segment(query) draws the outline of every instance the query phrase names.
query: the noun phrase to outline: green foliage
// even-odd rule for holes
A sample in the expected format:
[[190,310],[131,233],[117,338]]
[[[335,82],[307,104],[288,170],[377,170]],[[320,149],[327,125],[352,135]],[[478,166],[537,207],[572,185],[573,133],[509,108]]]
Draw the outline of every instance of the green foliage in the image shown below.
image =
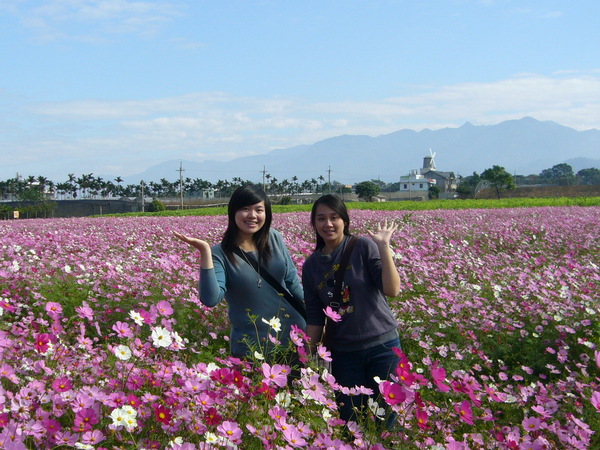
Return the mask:
[[496,190],[497,195],[499,200],[501,191],[506,190],[512,190],[516,189],[515,181],[513,176],[504,169],[506,168],[496,165],[492,166],[494,167],[485,170],[481,175],[481,179],[489,182],[490,186]]
[[571,185],[575,183],[575,176],[573,172],[572,166],[565,163],[561,163],[553,166],[552,168],[543,170],[540,174],[540,178],[548,182],[554,183],[560,185]]
[[165,205],[159,200],[157,199],[153,199],[152,203],[149,205],[148,210],[150,212],[154,212],[165,211],[166,209]]
[[[600,206],[600,197],[548,197],[546,198],[515,198],[493,199],[442,199],[420,202],[397,201],[393,202],[346,202],[347,209],[370,210],[411,211],[446,209],[486,209],[522,207],[527,208],[531,207],[562,206]],[[104,217],[113,216],[209,216],[227,215],[227,207],[209,207],[205,208],[182,210],[169,210],[152,213],[130,213],[109,215],[105,214]],[[306,212],[311,210],[312,204],[297,204],[292,205],[272,205],[273,213]]]
[[577,177],[581,180],[581,184],[588,185],[593,185],[600,184],[600,169],[596,168],[586,168],[588,169],[583,169],[577,172]]
[[433,185],[429,187],[428,192],[428,197],[430,200],[433,199],[438,199],[441,192],[441,190],[438,186],[434,185]]
[[282,205],[287,205],[291,204],[291,197],[289,196],[282,196],[280,203]]
[[363,199],[370,202],[376,196],[380,193],[380,186],[371,181],[364,181],[355,185],[354,189],[359,198]]
[[481,180],[480,175],[473,171],[473,175],[462,178],[456,190],[457,194],[462,198],[473,198],[475,193],[475,189]]
[[40,189],[33,187],[24,190],[20,192],[18,196],[19,200],[28,201],[39,201],[43,200],[44,196],[44,194]]

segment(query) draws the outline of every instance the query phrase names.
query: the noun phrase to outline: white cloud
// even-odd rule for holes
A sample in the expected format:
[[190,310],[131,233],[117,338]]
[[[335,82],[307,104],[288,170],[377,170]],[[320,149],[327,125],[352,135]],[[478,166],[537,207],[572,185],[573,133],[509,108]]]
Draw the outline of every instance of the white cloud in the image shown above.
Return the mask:
[[596,73],[565,73],[548,76],[525,74],[491,83],[468,83],[426,88],[419,85],[412,94],[374,101],[312,102],[308,99],[238,97],[225,93],[193,93],[186,95],[142,101],[86,101],[31,104],[25,108],[13,107],[0,112],[0,130],[10,151],[0,157],[0,165],[6,165],[12,174],[16,163],[26,165],[37,159],[75,160],[89,158],[112,168],[122,166],[121,175],[136,173],[153,164],[185,155],[196,155],[197,159],[227,159],[305,144],[344,134],[363,134],[375,136],[407,128],[418,130],[460,126],[468,121],[476,125],[495,124],[505,120],[530,116],[540,120],[551,120],[578,130],[600,128],[600,76]]
[[144,35],[154,34],[159,30],[169,21],[180,14],[179,7],[176,2],[160,1],[101,0],[48,0],[37,6],[32,6],[30,2],[22,2],[11,9],[12,14],[19,16],[24,24],[29,28],[36,31],[38,37],[48,40],[67,39],[86,40],[86,41],[106,39],[106,34],[113,34],[134,33]]

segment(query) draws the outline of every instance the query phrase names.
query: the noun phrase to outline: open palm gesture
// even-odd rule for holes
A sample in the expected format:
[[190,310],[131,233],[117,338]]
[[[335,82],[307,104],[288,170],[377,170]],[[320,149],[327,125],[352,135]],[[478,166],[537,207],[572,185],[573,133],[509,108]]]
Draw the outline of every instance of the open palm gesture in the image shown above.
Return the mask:
[[375,243],[379,246],[389,246],[393,234],[397,229],[397,225],[393,222],[388,225],[387,219],[380,223],[379,223],[375,231],[367,230],[369,234]]

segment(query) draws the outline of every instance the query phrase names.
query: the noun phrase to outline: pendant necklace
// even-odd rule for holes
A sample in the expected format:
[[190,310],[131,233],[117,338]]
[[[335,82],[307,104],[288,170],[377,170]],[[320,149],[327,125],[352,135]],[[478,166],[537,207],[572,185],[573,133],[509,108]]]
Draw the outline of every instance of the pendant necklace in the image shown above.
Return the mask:
[[244,250],[240,249],[243,257],[245,260],[250,266],[254,268],[257,273],[257,287],[261,289],[262,284],[262,280],[260,276],[260,253],[258,256],[258,265],[256,268],[255,266],[251,264],[246,255],[246,253]]

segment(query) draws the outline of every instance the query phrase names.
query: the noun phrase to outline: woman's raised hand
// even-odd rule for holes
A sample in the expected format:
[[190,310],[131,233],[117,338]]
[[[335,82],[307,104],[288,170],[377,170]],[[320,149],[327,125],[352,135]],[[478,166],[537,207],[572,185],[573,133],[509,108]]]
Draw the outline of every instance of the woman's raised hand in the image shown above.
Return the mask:
[[210,245],[206,241],[188,236],[175,231],[173,231],[174,236],[198,250],[202,252],[210,249]]
[[379,246],[389,246],[393,233],[398,229],[397,225],[393,222],[388,225],[387,219],[380,223],[379,223],[375,231],[367,230],[367,231],[375,243]]

